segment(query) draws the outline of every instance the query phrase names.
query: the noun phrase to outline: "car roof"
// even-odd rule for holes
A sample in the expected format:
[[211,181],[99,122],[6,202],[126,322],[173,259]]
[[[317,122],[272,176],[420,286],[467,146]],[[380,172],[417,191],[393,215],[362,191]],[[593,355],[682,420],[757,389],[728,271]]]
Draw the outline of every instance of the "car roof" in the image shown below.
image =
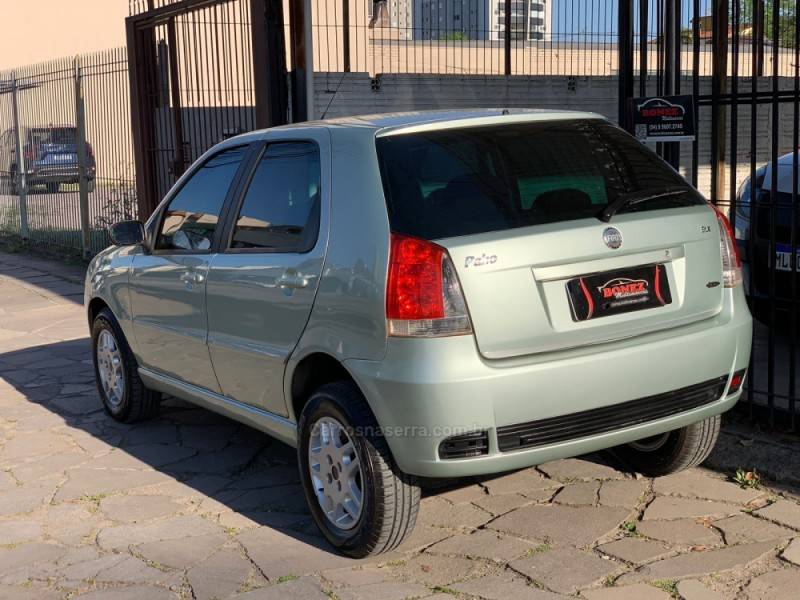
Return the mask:
[[389,113],[353,116],[299,123],[281,126],[275,129],[288,129],[315,126],[320,126],[334,129],[343,128],[354,128],[376,130],[381,136],[393,133],[497,124],[506,124],[537,121],[576,119],[606,119],[602,115],[588,112],[542,109],[519,109],[487,108],[485,109],[439,110]]
[[605,116],[589,112],[545,109],[505,108],[484,108],[486,109],[436,110],[362,115],[295,123],[251,132],[230,138],[216,146],[212,151],[217,151],[240,144],[263,139],[272,131],[301,131],[310,128],[326,128],[333,133],[339,130],[361,131],[373,138],[406,133],[483,126],[581,119],[606,120]]

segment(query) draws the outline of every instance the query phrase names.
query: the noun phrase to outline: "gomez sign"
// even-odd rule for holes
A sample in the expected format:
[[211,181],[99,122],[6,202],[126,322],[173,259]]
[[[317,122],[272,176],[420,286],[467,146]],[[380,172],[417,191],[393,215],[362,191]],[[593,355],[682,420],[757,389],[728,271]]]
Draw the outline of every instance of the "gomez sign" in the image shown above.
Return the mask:
[[695,140],[695,116],[693,96],[685,96],[663,96],[631,99],[629,108],[632,114],[632,122],[636,138],[643,142],[662,142]]

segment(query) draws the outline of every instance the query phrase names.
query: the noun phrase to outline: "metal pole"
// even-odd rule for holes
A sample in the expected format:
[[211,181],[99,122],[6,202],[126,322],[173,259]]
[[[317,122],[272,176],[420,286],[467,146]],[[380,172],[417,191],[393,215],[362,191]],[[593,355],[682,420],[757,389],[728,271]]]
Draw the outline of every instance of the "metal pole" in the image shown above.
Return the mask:
[[619,126],[629,131],[631,127],[628,117],[628,100],[633,97],[634,82],[633,77],[634,64],[633,59],[633,0],[620,0],[619,4],[618,27],[618,79],[619,83],[618,96],[619,111],[618,120]]
[[713,12],[713,61],[712,84],[712,121],[711,126],[712,144],[711,153],[712,157],[711,200],[715,205],[722,197],[726,181],[725,173],[726,127],[726,117],[727,113],[725,105],[720,102],[720,97],[727,92],[728,48],[728,14],[729,4],[728,0],[714,0]]
[[[680,35],[679,31],[680,23],[679,2],[665,2],[663,19],[665,34],[664,52],[665,56],[664,65],[664,95],[674,95],[678,93],[680,74]],[[680,142],[669,142],[662,146],[664,159],[675,169],[679,168]]]
[[291,96],[292,116],[292,122],[300,122],[308,120],[307,115],[306,60],[307,62],[305,36],[306,0],[289,0],[290,18],[290,51],[292,72],[291,76],[292,82]]
[[511,8],[511,0],[506,0],[505,4],[504,25],[504,46],[505,68],[505,75],[510,76],[512,71],[511,52],[511,31],[512,27]]
[[639,71],[640,83],[640,97],[647,97],[648,58],[648,49],[649,5],[649,0],[640,0],[640,47],[639,51],[640,57],[640,67]]
[[82,85],[82,73],[79,61],[76,57],[74,65],[75,97],[76,130],[77,136],[77,149],[79,184],[79,205],[82,240],[82,252],[84,258],[89,258],[92,253],[91,237],[89,219],[89,195],[87,174],[86,129],[85,106]]
[[306,106],[306,120],[312,120],[315,118],[314,95],[314,70],[313,47],[312,9],[311,0],[304,0],[304,7],[305,16],[304,23],[305,70]]
[[13,179],[19,199],[20,235],[23,239],[29,239],[29,233],[27,207],[27,177],[26,179],[27,167],[25,162],[24,145],[24,133],[21,126],[19,117],[18,96],[18,85],[15,73],[12,77],[12,102],[13,124],[15,135],[16,173],[12,174]]
[[342,37],[343,45],[343,72],[351,72],[350,28],[350,0],[343,0],[342,8],[343,12],[342,16],[343,24],[343,33]]

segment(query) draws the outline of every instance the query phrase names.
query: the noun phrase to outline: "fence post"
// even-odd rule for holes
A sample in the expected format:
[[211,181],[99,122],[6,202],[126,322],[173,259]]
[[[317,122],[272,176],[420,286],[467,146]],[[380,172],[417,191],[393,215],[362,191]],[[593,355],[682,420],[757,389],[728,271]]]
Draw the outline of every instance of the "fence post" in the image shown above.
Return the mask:
[[342,37],[343,67],[343,72],[351,72],[351,56],[350,29],[351,25],[350,14],[350,0],[343,0],[342,7],[343,12],[342,15],[343,26]]
[[15,72],[12,76],[12,110],[13,126],[15,133],[15,154],[17,159],[16,172],[12,177],[19,199],[20,235],[23,239],[28,239],[30,235],[29,232],[27,206],[27,166],[25,161],[24,142],[24,133],[21,126],[19,117],[18,94],[18,84]]
[[628,116],[628,102],[633,97],[634,83],[633,79],[634,67],[633,44],[633,0],[620,0],[619,4],[618,25],[618,101],[619,105],[618,120],[619,126],[631,132],[631,126]]
[[711,200],[715,205],[724,194],[726,179],[725,171],[726,139],[727,107],[720,102],[720,98],[727,93],[729,11],[729,0],[714,0],[713,7],[713,20],[712,99],[711,145]]
[[512,15],[511,0],[505,0],[504,27],[504,49],[505,65],[504,72],[506,76],[511,75],[512,71],[511,49]]
[[89,221],[89,196],[87,170],[85,106],[82,85],[82,73],[79,58],[76,57],[74,64],[75,106],[77,141],[77,149],[79,184],[79,199],[80,221],[82,237],[82,253],[84,258],[89,258],[92,253],[91,235]]

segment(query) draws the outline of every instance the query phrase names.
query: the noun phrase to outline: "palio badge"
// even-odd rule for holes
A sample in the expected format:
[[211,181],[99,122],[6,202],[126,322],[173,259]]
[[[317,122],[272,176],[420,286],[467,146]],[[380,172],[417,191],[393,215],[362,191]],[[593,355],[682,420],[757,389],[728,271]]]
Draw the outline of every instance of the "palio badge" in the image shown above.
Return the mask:
[[465,268],[473,267],[477,267],[494,264],[497,260],[497,255],[489,255],[483,254],[479,257],[471,256],[466,256],[464,264]]

